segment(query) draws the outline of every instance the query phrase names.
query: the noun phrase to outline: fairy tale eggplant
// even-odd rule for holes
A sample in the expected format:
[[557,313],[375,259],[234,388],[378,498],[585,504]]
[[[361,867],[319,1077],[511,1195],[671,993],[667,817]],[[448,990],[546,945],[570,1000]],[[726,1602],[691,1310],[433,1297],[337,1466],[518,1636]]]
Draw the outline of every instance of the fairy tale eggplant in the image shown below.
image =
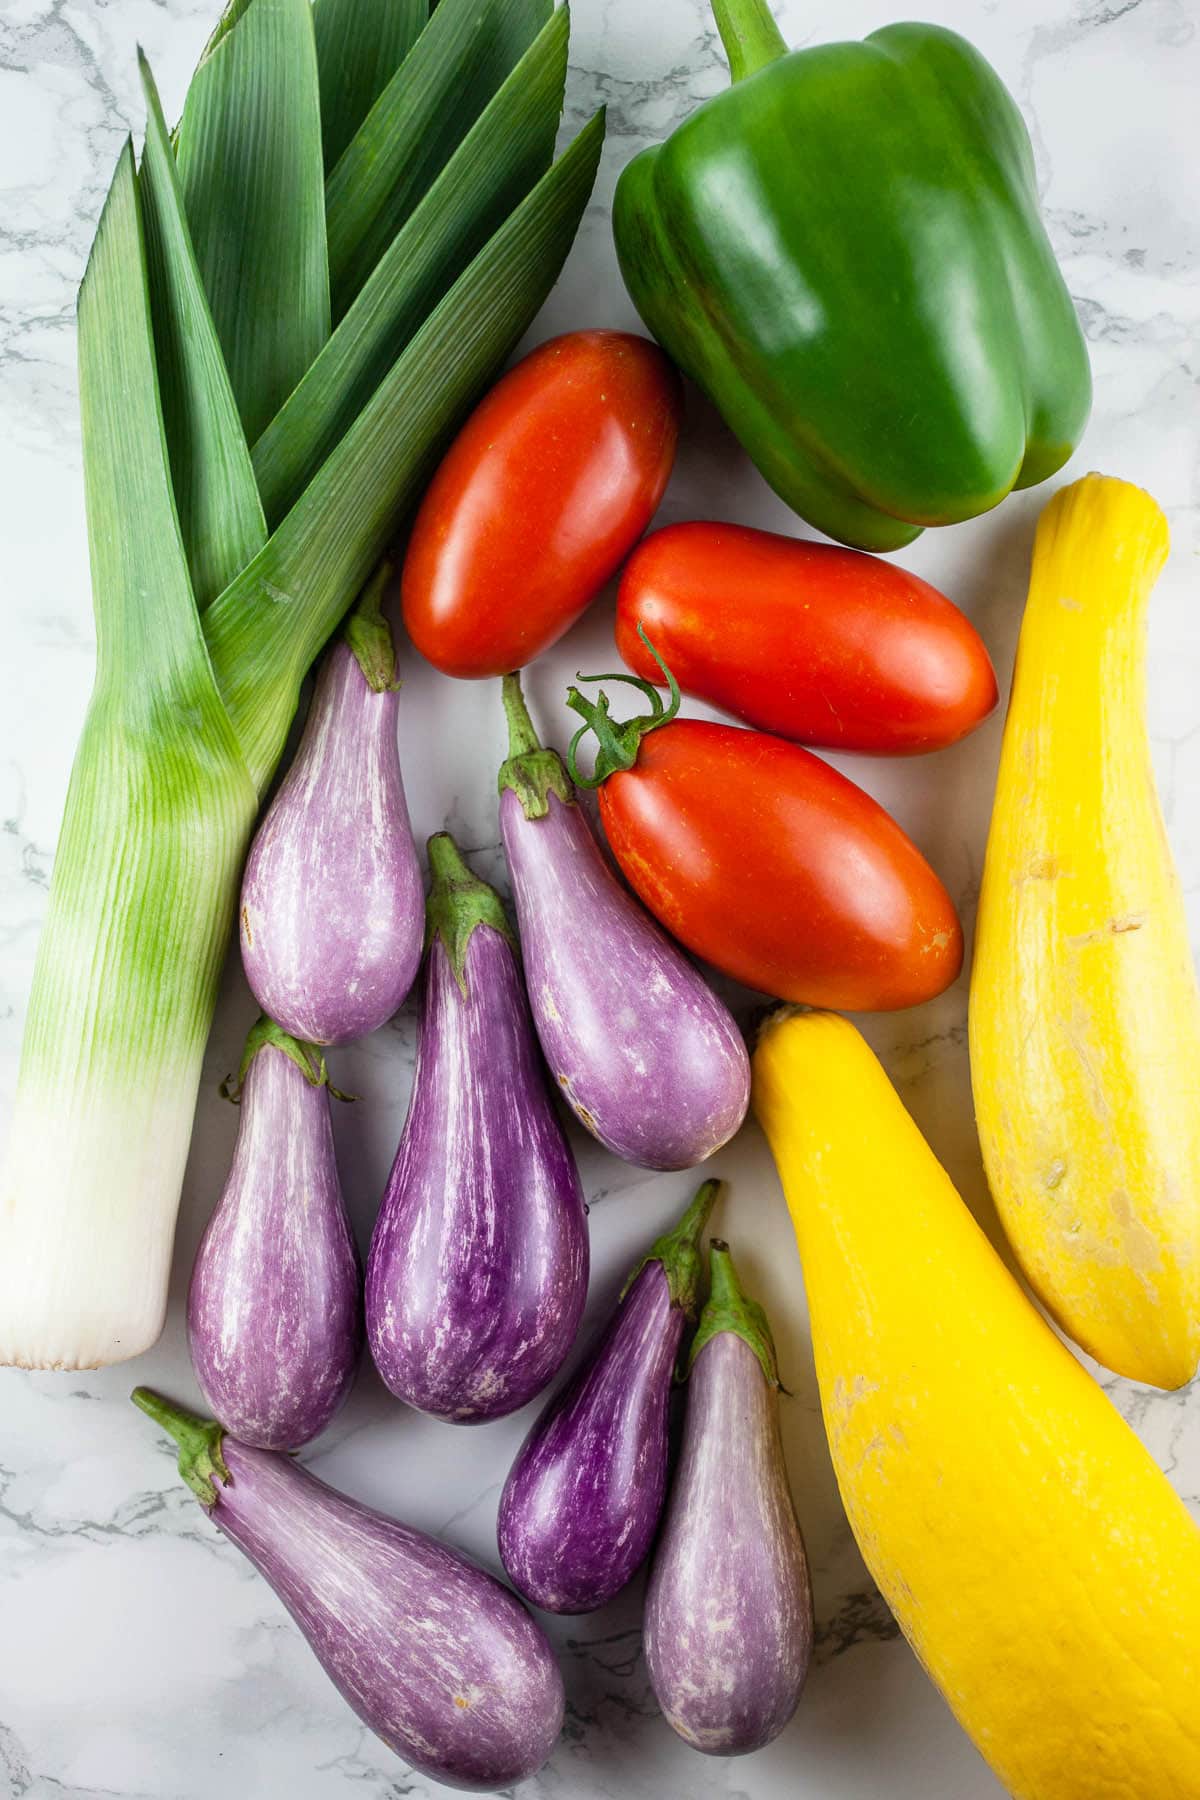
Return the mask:
[[423,887],[409,820],[397,748],[398,688],[392,639],[379,605],[390,572],[386,564],[375,575],[322,664],[297,754],[252,843],[243,878],[239,922],[242,957],[247,979],[263,1011],[296,1037],[321,1045],[345,1044],[384,1025],[407,996],[420,962],[424,916]]
[[650,1574],[645,1609],[645,1654],[652,1687],[669,1723],[690,1745],[712,1755],[736,1755],[760,1748],[781,1733],[795,1711],[808,1670],[813,1638],[812,1600],[806,1554],[789,1487],[778,1422],[778,1377],[773,1342],[763,1309],[742,1294],[726,1244],[714,1240],[711,1249],[712,1290],[693,1343],[682,1452]]
[[560,1088],[584,1126],[616,1155],[640,1166],[658,1169],[688,1168],[706,1159],[736,1132],[745,1116],[749,1094],[749,1062],[743,1039],[731,1015],[695,968],[618,880],[605,861],[558,754],[541,746],[528,717],[517,674],[503,680],[511,751],[499,774],[501,832],[511,875],[532,1010],[545,1056]]
[[699,1241],[720,1184],[710,1180],[702,1185],[677,1228],[658,1239],[630,1277],[616,1312],[575,1375],[549,1403],[523,1443],[502,1492],[497,1528],[501,1560],[518,1591],[538,1606],[557,1613],[585,1613],[606,1604],[629,1582],[648,1554],[660,1518],[668,1475],[668,1416],[672,1382],[684,1325],[695,1316],[700,1267]]
[[481,1791],[506,1788],[542,1767],[560,1733],[564,1711],[563,1684],[553,1651],[539,1627],[512,1593],[469,1559],[427,1535],[355,1502],[330,1488],[286,1455],[245,1446],[220,1427],[173,1406],[151,1391],[140,1387],[132,1397],[180,1446],[179,1471],[217,1526],[249,1559],[280,1597],[340,1694],[371,1731],[415,1768],[452,1787]]
[[439,832],[429,842],[428,953],[416,1069],[408,1115],[376,1224],[367,1269],[366,1306],[369,1340],[376,1366],[390,1390],[417,1409],[456,1423],[499,1418],[532,1400],[556,1374],[574,1341],[586,1296],[589,1256],[585,1201],[574,1159],[550,1095],[531,1020],[514,942],[497,893],[469,871],[450,835]]
[[240,1120],[231,1171],[195,1257],[188,1298],[188,1335],[195,1372],[206,1402],[229,1429],[248,1444],[271,1449],[295,1449],[322,1431],[350,1393],[363,1340],[360,1263],[339,1182],[329,1113],[327,1072],[322,1054],[263,1018],[250,1031],[239,1074]]

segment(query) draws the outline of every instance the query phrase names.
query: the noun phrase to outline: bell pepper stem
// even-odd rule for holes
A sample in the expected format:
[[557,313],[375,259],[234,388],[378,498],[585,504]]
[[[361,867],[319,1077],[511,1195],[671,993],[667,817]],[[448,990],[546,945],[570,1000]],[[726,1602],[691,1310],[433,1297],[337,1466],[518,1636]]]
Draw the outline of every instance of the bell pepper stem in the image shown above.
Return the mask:
[[765,0],[711,0],[712,11],[729,63],[732,82],[737,83],[787,53],[788,47]]

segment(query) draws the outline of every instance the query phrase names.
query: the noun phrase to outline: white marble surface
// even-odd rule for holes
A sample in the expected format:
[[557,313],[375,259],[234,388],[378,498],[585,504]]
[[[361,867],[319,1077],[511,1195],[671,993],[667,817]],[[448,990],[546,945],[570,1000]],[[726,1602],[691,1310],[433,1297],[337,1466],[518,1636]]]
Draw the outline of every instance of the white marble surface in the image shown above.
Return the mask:
[[[179,1230],[171,1317],[161,1343],[134,1366],[75,1376],[0,1374],[0,1792],[36,1800],[289,1796],[289,1800],[374,1800],[447,1791],[409,1774],[342,1707],[268,1589],[202,1516],[127,1394],[135,1379],[192,1395],[180,1306],[192,1253],[226,1168],[236,1117],[215,1093],[254,1010],[238,970],[230,967],[210,1052]],[[93,662],[74,382],[73,300],[96,213],[124,130],[140,125],[133,47],[145,44],[171,110],[216,10],[216,0],[0,0],[0,506],[4,607],[0,684],[0,1101],[7,1108],[59,813]],[[1193,589],[1197,492],[1196,329],[1200,305],[1200,216],[1194,186],[1200,59],[1197,0],[935,0],[923,13],[966,32],[998,66],[1031,123],[1050,228],[1091,340],[1098,404],[1072,474],[1094,467],[1147,484],[1170,513],[1175,551],[1152,608],[1151,722],[1171,834],[1200,926],[1200,614]],[[715,1165],[731,1184],[722,1223],[776,1322],[787,1379],[787,1452],[815,1571],[820,1650],[795,1723],[768,1751],[732,1764],[694,1757],[655,1714],[640,1656],[636,1592],[597,1616],[556,1624],[570,1696],[567,1733],[530,1799],[983,1800],[1000,1792],[917,1665],[864,1574],[836,1499],[817,1407],[797,1259],[765,1148],[752,1128]],[[612,254],[607,211],[618,168],[726,80],[703,0],[576,0],[569,117],[608,101],[609,139],[597,192],[564,278],[531,336],[583,324],[634,325]],[[323,1477],[494,1562],[497,1490],[528,1419],[461,1431],[403,1412],[365,1372],[346,1412],[305,1458]],[[449,821],[487,876],[500,875],[492,783],[502,736],[494,693],[441,680],[406,650],[401,738],[415,822],[423,835]],[[913,832],[972,917],[999,736],[998,721],[937,760],[853,768]],[[935,1005],[870,1025],[916,1117],[974,1205],[986,1208],[970,1113],[962,984]],[[971,525],[926,535],[902,559],[946,588],[975,618],[1007,680],[1039,491]],[[336,1119],[344,1179],[364,1243],[403,1116],[414,1035],[412,1014],[336,1059],[336,1081],[362,1097]],[[647,1177],[580,1143],[596,1248],[590,1314],[607,1309],[623,1270],[686,1196],[687,1177]],[[663,520],[710,514],[788,530],[788,518],[696,395]],[[1191,1504],[1200,1504],[1196,1395],[1165,1397],[1109,1381],[1110,1391]],[[529,682],[542,725],[562,733],[564,677],[612,661],[604,602]],[[863,33],[902,15],[895,0],[784,0],[779,16],[794,44]]]

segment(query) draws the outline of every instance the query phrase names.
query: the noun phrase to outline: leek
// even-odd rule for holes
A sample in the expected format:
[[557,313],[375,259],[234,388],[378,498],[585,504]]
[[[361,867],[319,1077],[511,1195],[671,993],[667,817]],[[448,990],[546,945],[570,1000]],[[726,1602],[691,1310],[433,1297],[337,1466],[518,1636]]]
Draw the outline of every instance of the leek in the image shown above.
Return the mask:
[[428,18],[427,0],[312,0],[320,83],[320,105],[326,170],[332,168],[415,41]]
[[330,304],[317,59],[309,0],[255,0],[201,61],[189,89],[178,133],[178,167],[195,253],[248,438],[253,441],[286,398],[330,333]]
[[329,265],[335,317],[341,318],[394,236],[467,129],[551,15],[553,0],[441,0],[427,27],[378,99],[331,173],[326,188],[329,235]]
[[565,84],[569,18],[564,7],[551,18],[453,154],[394,239],[326,345],[253,448],[253,465],[265,510],[274,521],[288,509],[370,395],[423,318],[553,159],[558,103]]
[[[389,276],[401,311],[371,328],[352,407],[316,425],[293,391],[329,340],[328,266],[313,272],[314,245],[324,245],[326,195],[311,14],[291,0],[233,0],[206,51],[180,122],[177,165],[147,70],[150,123],[140,172],[128,144],[120,156],[79,297],[78,328],[86,499],[97,633],[97,678],[72,774],[30,1003],[9,1153],[0,1182],[0,1361],[40,1367],[87,1367],[138,1355],[161,1330],[174,1228],[204,1050],[248,836],[286,737],[304,673],[417,495],[441,446],[537,312],[565,258],[594,181],[603,128],[599,114],[544,175],[528,146],[547,142],[562,105],[561,80],[532,84],[525,118],[509,92],[502,115],[513,128],[491,144],[503,167],[489,193],[512,207],[481,240],[478,211],[416,286]],[[264,428],[290,474],[277,522],[265,518],[246,443]],[[338,166],[370,126],[379,98],[348,93],[342,83],[337,131],[362,120]],[[271,191],[244,167],[226,174],[233,146],[253,144],[279,184]],[[343,64],[376,88],[388,69],[359,45]],[[274,265],[306,271],[282,308],[267,275]],[[489,97],[474,87],[447,145],[462,141]],[[270,434],[271,416],[290,401],[299,453],[289,462],[291,430]],[[424,54],[424,83],[440,80],[436,41]],[[406,190],[405,217],[422,198]]]
[[263,504],[191,240],[175,160],[153,77],[144,58],[139,59],[147,105],[147,126],[139,186],[143,204],[160,396],[171,464],[173,491],[190,565],[193,593],[201,611],[263,546],[268,536]]
[[97,634],[97,681],[72,774],[28,1015],[0,1212],[0,1356],[30,1366],[86,1366],[132,1355],[153,1341],[161,1327],[173,1226],[200,1069],[241,861],[259,800],[213,676],[192,594],[162,431],[125,429],[130,417],[152,418],[158,405],[132,151],[125,147],[110,191],[79,300],[80,399]]

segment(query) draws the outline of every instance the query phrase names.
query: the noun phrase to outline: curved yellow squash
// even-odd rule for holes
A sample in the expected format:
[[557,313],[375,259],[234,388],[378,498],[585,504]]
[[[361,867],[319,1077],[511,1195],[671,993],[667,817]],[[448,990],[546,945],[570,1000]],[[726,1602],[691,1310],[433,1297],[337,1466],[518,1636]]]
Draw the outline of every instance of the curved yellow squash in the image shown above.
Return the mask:
[[1200,1010],[1182,899],[1158,805],[1143,716],[1145,611],[1168,548],[1167,521],[1147,493],[1122,481],[1091,475],[1056,494],[1041,516],[1003,746],[978,917],[970,1000],[970,1047],[976,1111],[987,1174],[1001,1219],[1028,1281],[1064,1330],[1102,1363],[1128,1377],[1170,1389],[1191,1380],[1200,1357]]
[[774,1152],[800,1246],[824,1416],[843,1503],[866,1562],[912,1645],[981,1753],[1017,1800],[1196,1800],[1200,1786],[1200,1534],[1171,1487],[1104,1395],[1027,1299],[958,1196],[865,1042],[849,1023],[833,1015],[784,1013],[767,1025],[754,1058],[754,1106]]

